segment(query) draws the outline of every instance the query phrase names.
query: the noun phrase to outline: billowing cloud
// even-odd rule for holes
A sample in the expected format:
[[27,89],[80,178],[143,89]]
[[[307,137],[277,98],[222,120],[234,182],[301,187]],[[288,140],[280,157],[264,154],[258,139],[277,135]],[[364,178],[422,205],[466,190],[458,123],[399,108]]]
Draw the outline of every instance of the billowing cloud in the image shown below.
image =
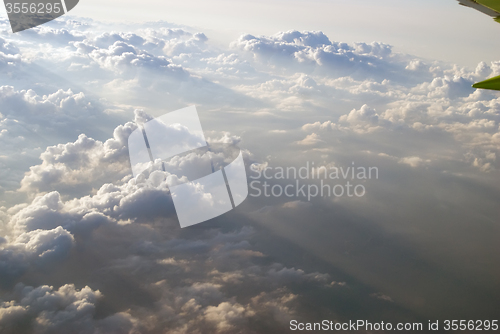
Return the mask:
[[125,313],[119,313],[98,321],[93,318],[97,302],[102,296],[99,290],[94,291],[87,286],[77,290],[73,284],[68,284],[56,289],[51,286],[40,286],[36,288],[20,284],[16,286],[14,294],[17,298],[11,301],[2,303],[0,310],[0,327],[7,333],[25,332],[28,327],[38,333],[65,333],[69,332],[88,333],[104,332],[111,333],[131,333],[134,327],[134,319]]
[[41,165],[32,166],[21,182],[21,191],[34,193],[55,190],[67,192],[76,188],[83,193],[87,193],[94,188],[100,187],[103,183],[117,181],[130,174],[130,167],[127,143],[128,137],[137,126],[130,122],[115,129],[112,138],[104,142],[92,139],[83,134],[73,143],[61,144],[49,147],[40,156],[42,161]]

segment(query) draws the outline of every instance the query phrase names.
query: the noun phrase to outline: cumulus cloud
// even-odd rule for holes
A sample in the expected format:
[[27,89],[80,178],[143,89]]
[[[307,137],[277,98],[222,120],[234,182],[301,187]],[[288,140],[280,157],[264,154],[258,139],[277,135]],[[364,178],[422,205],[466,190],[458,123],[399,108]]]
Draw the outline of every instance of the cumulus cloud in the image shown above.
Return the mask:
[[314,145],[322,141],[319,139],[319,135],[315,133],[311,133],[313,134],[308,135],[302,140],[297,142],[297,144],[302,145]]
[[[349,114],[341,116],[339,119],[339,123],[349,123],[349,128],[355,131],[373,131],[384,124],[384,123],[383,120],[379,120],[379,116],[375,109],[371,108],[367,105],[363,105],[359,110],[353,109]],[[385,124],[388,124],[387,120]]]
[[117,181],[130,174],[130,167],[127,143],[128,137],[137,127],[135,123],[130,122],[119,126],[114,130],[113,137],[104,142],[93,139],[81,134],[75,142],[48,147],[40,156],[42,163],[38,165],[30,167],[30,170],[21,181],[21,186],[20,190],[31,193],[44,192],[55,190],[66,193],[77,188],[80,194],[85,194],[95,188],[100,187],[103,183]]
[[69,332],[92,333],[106,331],[106,333],[131,333],[134,326],[134,320],[127,313],[119,313],[101,320],[94,319],[96,303],[102,296],[99,290],[93,290],[87,286],[77,290],[73,284],[62,285],[59,289],[47,285],[36,287],[26,286],[19,283],[15,288],[14,294],[16,299],[2,303],[0,310],[0,327],[7,333],[14,333],[25,332],[28,327],[38,333],[65,333]]
[[[101,320],[93,320],[98,292],[94,293],[96,299],[82,302],[75,287],[68,285],[61,287],[58,292],[49,287],[36,288],[32,291],[45,290],[44,295],[56,294],[69,290],[78,296],[66,298],[67,303],[54,310],[49,304],[38,312],[25,297],[4,302],[3,321],[15,327],[27,317],[34,320],[34,327],[42,333],[65,331],[80,325],[79,333],[105,328],[117,326],[124,332],[132,328],[142,328],[147,333],[162,329],[167,319],[170,327],[180,332],[196,332],[206,328],[212,328],[214,332],[230,332],[250,325],[253,319],[265,317],[277,322],[277,326],[286,326],[286,320],[297,306],[291,302],[298,297],[287,290],[282,290],[283,285],[306,284],[326,288],[330,280],[328,274],[308,273],[301,269],[289,268],[277,263],[265,266],[252,264],[255,260],[266,256],[255,250],[247,240],[256,233],[248,227],[229,232],[210,230],[205,233],[191,237],[179,235],[179,229],[172,229],[174,225],[168,223],[166,228],[175,232],[166,239],[158,238],[154,220],[164,221],[169,218],[174,211],[167,192],[163,189],[157,190],[146,183],[138,184],[132,179],[122,186],[104,185],[95,195],[64,201],[54,192],[36,198],[30,205],[13,212],[10,222],[15,232],[4,245],[2,256],[7,252],[15,257],[4,267],[15,264],[25,266],[10,274],[15,278],[32,265],[31,261],[38,261],[39,266],[45,266],[50,259],[54,265],[64,257],[71,263],[77,255],[71,249],[91,246],[105,252],[112,234],[119,233],[123,236],[113,241],[119,249],[130,242],[132,235],[137,238],[129,252],[107,253],[100,257],[105,262],[88,268],[95,275],[102,271],[107,275],[125,274],[145,278],[149,285],[146,290],[161,296],[155,303],[149,314],[143,314],[143,309],[134,307],[126,313],[118,313]],[[239,302],[236,295],[230,292],[233,286],[252,286],[257,284],[261,287],[258,292]],[[85,312],[70,315],[75,303],[88,305]],[[88,230],[100,229],[100,233],[89,239]],[[158,278],[165,276],[181,278],[177,282]],[[81,291],[93,293],[89,287]],[[202,265],[210,258],[211,265]]]
[[52,263],[56,263],[61,260],[66,258],[74,243],[74,236],[60,226],[50,230],[43,230],[39,229],[28,232],[22,233],[18,236],[13,238],[10,242],[6,241],[0,245],[0,272],[4,278],[2,284],[10,284],[14,280],[21,276],[31,266],[37,266],[42,267]]
[[[0,146],[3,153],[1,159],[3,177],[0,183],[5,189],[13,190],[13,185],[23,178],[23,174],[32,166],[46,147],[58,143],[63,138],[69,140],[77,137],[82,133],[82,129],[87,128],[90,135],[99,135],[103,127],[109,126],[115,122],[111,117],[104,113],[101,103],[89,98],[82,92],[74,93],[71,89],[65,90],[60,89],[45,95],[39,95],[33,89],[23,90],[18,90],[11,86],[1,86],[0,91],[0,100],[2,104],[0,112],[2,116],[0,123]],[[102,124],[98,127],[94,126],[97,119]]]
[[[276,65],[280,63],[285,64],[294,70],[298,68],[305,73],[341,76],[349,75],[357,79],[368,76],[379,80],[388,75],[397,80],[402,81],[402,72],[408,71],[410,75],[411,67],[407,71],[406,64],[396,62],[399,56],[392,53],[392,47],[386,44],[374,42],[369,44],[365,43],[356,43],[352,45],[340,42],[333,42],[321,31],[304,32],[294,31],[289,31],[270,36],[264,36],[242,35],[237,41],[233,42],[232,47],[248,53],[255,59],[266,64]],[[281,65],[280,70],[286,70]]]

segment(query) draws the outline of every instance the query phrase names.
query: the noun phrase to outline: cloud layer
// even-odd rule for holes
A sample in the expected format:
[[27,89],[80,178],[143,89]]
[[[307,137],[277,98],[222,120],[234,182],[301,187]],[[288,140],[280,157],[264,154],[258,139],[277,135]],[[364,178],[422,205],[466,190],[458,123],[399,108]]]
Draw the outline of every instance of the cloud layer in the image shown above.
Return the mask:
[[[471,83],[500,72],[500,62],[480,63],[474,70],[394,52],[391,46],[380,42],[351,44],[334,41],[320,31],[288,31],[269,36],[242,35],[224,49],[213,45],[208,34],[159,22],[140,25],[103,23],[69,17],[12,36],[5,20],[0,21],[0,170],[0,273],[1,277],[0,330],[6,333],[285,333],[292,319],[307,322],[329,319],[340,321],[361,318],[399,321],[451,317],[476,318],[494,315],[499,271],[489,264],[498,262],[498,220],[500,132],[500,100],[496,93],[472,90]],[[211,160],[216,166],[228,163],[227,152],[215,146],[241,145],[248,167],[332,168],[355,166],[378,167],[380,178],[363,181],[367,195],[361,198],[317,198],[310,202],[302,196],[250,197],[237,210],[192,228],[180,229],[167,182],[185,182],[188,173],[199,173],[198,166]],[[201,154],[193,152],[167,162],[167,173],[156,171],[133,179],[128,154],[128,136],[140,125],[152,118],[194,103],[198,108],[204,132],[214,151]],[[261,178],[271,185],[284,185],[295,180]]]

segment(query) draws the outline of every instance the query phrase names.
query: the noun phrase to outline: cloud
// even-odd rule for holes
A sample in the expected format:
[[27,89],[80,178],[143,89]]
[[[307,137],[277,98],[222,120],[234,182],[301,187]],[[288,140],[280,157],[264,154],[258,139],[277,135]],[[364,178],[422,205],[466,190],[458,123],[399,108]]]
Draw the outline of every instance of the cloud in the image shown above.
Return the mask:
[[78,291],[73,284],[62,285],[57,291],[51,286],[45,286],[34,287],[18,284],[15,289],[16,299],[8,302],[3,302],[0,308],[0,327],[4,329],[6,333],[25,332],[27,327],[38,333],[65,333],[69,332],[88,333],[100,332],[104,330],[108,333],[129,333],[133,328],[133,320],[127,313],[119,313],[101,320],[95,320],[94,315],[97,301],[103,296],[99,290],[93,290],[86,286]]
[[39,229],[23,233],[18,236],[13,238],[10,242],[5,242],[0,245],[0,272],[4,278],[3,284],[8,284],[19,277],[31,266],[44,266],[55,263],[66,258],[68,253],[74,245],[74,236],[60,226],[50,230],[43,230]]
[[425,162],[430,162],[430,160],[424,160],[419,157],[413,156],[411,157],[406,157],[399,160],[399,163],[407,164],[411,166],[412,167],[417,167],[421,165],[427,163]]
[[16,65],[18,67],[21,61],[21,57],[18,55],[19,49],[14,44],[0,37],[0,71],[1,71],[8,75],[12,75],[12,71],[16,69]]
[[[109,126],[117,121],[103,112],[102,106],[99,102],[89,98],[84,93],[73,93],[70,89],[66,90],[61,89],[46,95],[38,95],[33,89],[23,90],[17,90],[11,86],[0,86],[0,101],[2,105],[1,111],[2,117],[0,121],[0,147],[3,153],[1,160],[4,176],[0,184],[8,190],[13,190],[17,188],[16,184],[23,178],[25,172],[36,162],[46,146],[56,144],[64,137],[66,140],[76,138],[85,127],[91,135],[99,135],[103,127]],[[53,173],[57,174],[57,167],[53,166]],[[96,119],[100,121],[100,126],[95,126]]]
[[315,133],[311,133],[313,134],[308,135],[302,140],[297,142],[297,144],[302,145],[314,145],[319,143],[320,141],[321,143],[321,139],[319,139],[319,135]]
[[367,105],[363,105],[359,110],[353,109],[349,114],[341,116],[339,119],[339,123],[349,123],[349,128],[359,132],[359,131],[364,132],[374,131],[381,127],[385,125],[389,125],[390,123],[384,120],[380,120],[378,115],[375,109],[371,108]]
[[100,187],[103,183],[117,181],[130,174],[130,167],[127,142],[129,135],[137,128],[136,124],[130,122],[116,128],[113,133],[114,137],[103,142],[88,137],[82,133],[75,142],[48,147],[40,156],[42,163],[31,167],[22,180],[20,190],[31,193],[37,193],[57,190],[64,193],[74,193],[74,189],[78,189],[80,194],[85,194],[95,188]]
[[236,41],[232,43],[232,47],[249,54],[257,61],[274,66],[278,65],[281,69],[286,71],[283,65],[298,69],[302,72],[320,75],[350,76],[356,79],[369,77],[381,80],[384,76],[399,81],[403,81],[403,74],[406,70],[410,76],[411,67],[407,70],[405,64],[398,64],[397,60],[399,56],[392,53],[392,47],[386,44],[375,42],[369,44],[365,43],[355,43],[351,45],[339,42],[331,42],[325,34],[319,31],[306,32],[288,31],[269,36],[263,36],[243,35]]
[[22,234],[13,241],[11,245],[13,247],[24,247],[27,252],[37,254],[41,261],[54,258],[56,259],[65,256],[75,240],[70,233],[59,226],[52,230],[47,231],[41,230],[37,230],[25,233]]
[[248,313],[242,305],[237,304],[232,304],[228,302],[224,302],[216,306],[208,306],[204,313],[206,319],[210,322],[214,323],[218,331],[225,332],[231,330],[236,330],[246,325],[243,321],[245,317],[245,313]]
[[[121,41],[116,41],[113,44],[106,48],[98,49],[97,48],[88,53],[89,57],[102,68],[113,71],[120,71],[121,74],[127,74],[123,71],[129,71],[136,67],[152,70],[158,70],[169,73],[176,71],[182,74],[182,70],[176,66],[171,66],[169,61],[164,56],[156,57],[137,49],[133,46]],[[84,44],[74,44],[82,53],[86,53],[90,50],[88,46]]]
[[81,32],[74,30],[70,30],[63,28],[59,29],[51,28],[45,26],[41,26],[26,30],[20,34],[22,39],[32,40],[34,42],[39,42],[46,43],[67,45],[70,41],[80,41],[84,39],[85,35]]

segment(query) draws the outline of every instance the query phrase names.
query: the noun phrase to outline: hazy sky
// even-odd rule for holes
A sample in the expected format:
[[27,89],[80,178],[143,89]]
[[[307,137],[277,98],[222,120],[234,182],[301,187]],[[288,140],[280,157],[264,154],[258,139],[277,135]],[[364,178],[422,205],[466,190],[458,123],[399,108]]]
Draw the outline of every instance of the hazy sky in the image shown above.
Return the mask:
[[104,2],[97,0],[82,1],[72,12],[73,15],[80,15],[102,20],[126,20],[139,22],[153,20],[162,20],[173,23],[203,28],[208,37],[226,43],[243,33],[262,34],[268,35],[287,30],[320,30],[335,40],[346,42],[366,42],[377,41],[394,45],[396,51],[413,54],[417,56],[453,62],[461,65],[474,67],[481,61],[497,60],[500,53],[500,43],[496,43],[495,36],[500,32],[500,25],[487,16],[470,8],[460,6],[456,0],[421,0],[338,0],[322,1],[278,0],[236,1],[225,0],[205,1],[190,0],[182,1],[161,1],[147,0],[139,2],[128,0],[123,1],[113,0]]

